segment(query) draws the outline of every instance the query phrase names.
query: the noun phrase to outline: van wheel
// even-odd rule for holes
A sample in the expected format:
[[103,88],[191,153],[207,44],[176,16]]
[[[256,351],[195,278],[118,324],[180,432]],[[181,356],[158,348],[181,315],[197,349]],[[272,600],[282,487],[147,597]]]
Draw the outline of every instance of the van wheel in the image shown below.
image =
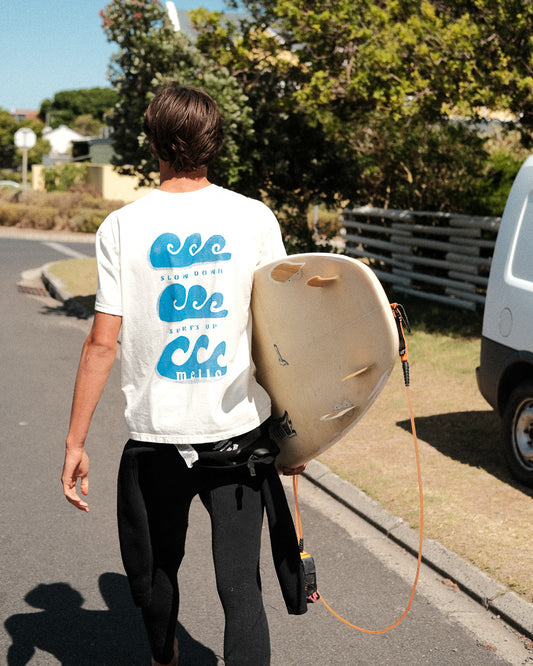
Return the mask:
[[533,486],[533,381],[528,380],[518,385],[512,392],[508,400],[503,413],[502,434],[502,442],[507,462],[514,477],[525,485]]

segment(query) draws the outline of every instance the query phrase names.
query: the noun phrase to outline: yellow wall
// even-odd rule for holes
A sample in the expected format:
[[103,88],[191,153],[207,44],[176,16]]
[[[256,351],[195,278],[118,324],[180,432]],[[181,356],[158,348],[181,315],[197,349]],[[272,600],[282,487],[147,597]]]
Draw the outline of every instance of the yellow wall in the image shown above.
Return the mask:
[[33,190],[40,191],[44,191],[45,188],[44,183],[44,175],[43,173],[44,169],[44,165],[32,165],[31,170],[31,186]]
[[92,185],[96,186],[102,194],[102,198],[110,200],[120,200],[125,202],[129,202],[139,198],[153,189],[153,186],[149,187],[139,187],[139,179],[135,176],[120,175],[114,169],[112,165],[106,164],[89,164],[87,182]]
[[[135,176],[128,176],[120,175],[115,171],[113,166],[108,164],[87,164],[88,172],[87,179],[87,183],[96,187],[99,191],[104,199],[128,202],[134,201],[153,189],[153,187],[138,187],[139,179]],[[44,191],[43,165],[32,165],[32,186],[33,190]]]

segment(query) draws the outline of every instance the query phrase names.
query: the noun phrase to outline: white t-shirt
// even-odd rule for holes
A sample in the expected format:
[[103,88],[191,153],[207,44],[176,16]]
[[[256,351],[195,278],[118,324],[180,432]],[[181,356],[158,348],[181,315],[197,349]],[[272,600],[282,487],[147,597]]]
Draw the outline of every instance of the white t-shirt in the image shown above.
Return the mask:
[[122,387],[126,400],[125,416],[130,439],[175,444],[190,465],[197,457],[190,444],[223,440],[253,430],[270,416],[271,403],[268,395],[255,379],[255,370],[251,357],[251,323],[250,300],[254,272],[259,266],[285,256],[279,225],[273,213],[262,203],[214,185],[188,193],[172,193],[156,190],[108,216],[97,232],[98,288],[95,309],[100,312],[122,316]]

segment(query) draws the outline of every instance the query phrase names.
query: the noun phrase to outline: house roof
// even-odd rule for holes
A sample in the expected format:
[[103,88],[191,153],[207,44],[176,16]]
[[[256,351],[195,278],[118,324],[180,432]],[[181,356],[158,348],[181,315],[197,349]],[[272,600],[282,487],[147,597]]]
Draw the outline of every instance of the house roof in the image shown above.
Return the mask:
[[17,109],[13,109],[10,113],[13,118],[18,121],[26,119],[30,119],[35,120],[38,118],[38,110]]

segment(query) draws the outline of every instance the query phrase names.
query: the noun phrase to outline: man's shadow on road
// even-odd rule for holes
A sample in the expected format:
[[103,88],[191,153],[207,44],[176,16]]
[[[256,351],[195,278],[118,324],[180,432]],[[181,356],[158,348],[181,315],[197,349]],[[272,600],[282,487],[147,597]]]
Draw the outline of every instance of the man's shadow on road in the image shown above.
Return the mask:
[[71,298],[61,303],[58,301],[53,305],[44,305],[39,313],[46,316],[65,316],[83,320],[88,320],[94,313],[95,295],[81,297]]
[[[7,656],[7,666],[23,666],[29,662],[37,649],[51,654],[64,666],[127,666],[145,666],[150,663],[150,655],[139,611],[133,606],[126,577],[116,573],[105,573],[100,576],[99,585],[101,594],[109,610],[87,610],[82,607],[84,600],[81,594],[67,583],[39,584],[24,597],[27,603],[40,611],[13,615],[6,620],[5,627],[13,640]],[[183,626],[179,624],[177,633],[179,644],[181,665],[213,666],[217,664],[217,658],[214,652],[192,638]]]
[[[500,442],[500,434],[501,422],[495,411],[465,411],[414,418],[418,437],[448,457],[474,467],[482,468],[500,480],[529,496],[533,496],[533,490],[515,480],[511,475],[508,469]],[[411,427],[410,421],[402,421],[396,424],[411,433]]]

